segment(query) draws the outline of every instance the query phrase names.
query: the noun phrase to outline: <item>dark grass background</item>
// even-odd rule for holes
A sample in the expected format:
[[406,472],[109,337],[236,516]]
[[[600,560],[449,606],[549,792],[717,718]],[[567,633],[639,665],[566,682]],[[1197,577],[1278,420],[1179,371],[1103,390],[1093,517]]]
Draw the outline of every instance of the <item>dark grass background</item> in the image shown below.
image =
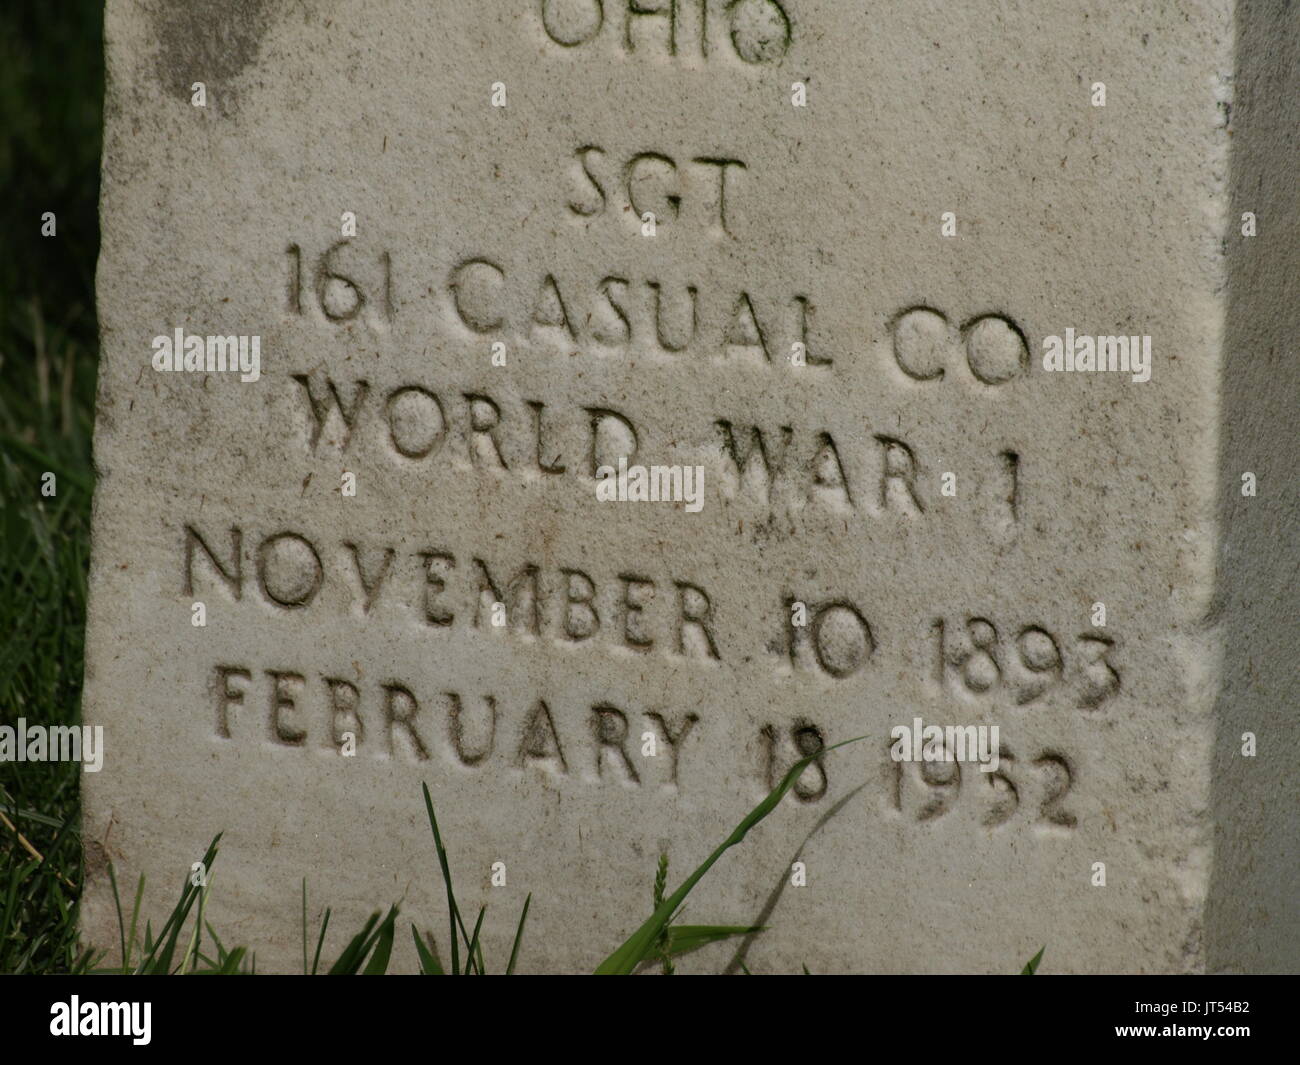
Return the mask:
[[[92,486],[91,441],[97,358],[94,276],[99,240],[97,213],[103,84],[102,0],[4,0],[0,5],[0,338],[0,723],[67,724],[79,722]],[[0,973],[71,971],[86,963],[76,952],[76,909],[81,883],[78,763],[0,763]],[[41,236],[43,213],[56,214],[57,235]],[[42,474],[55,474],[56,495],[41,496]]]

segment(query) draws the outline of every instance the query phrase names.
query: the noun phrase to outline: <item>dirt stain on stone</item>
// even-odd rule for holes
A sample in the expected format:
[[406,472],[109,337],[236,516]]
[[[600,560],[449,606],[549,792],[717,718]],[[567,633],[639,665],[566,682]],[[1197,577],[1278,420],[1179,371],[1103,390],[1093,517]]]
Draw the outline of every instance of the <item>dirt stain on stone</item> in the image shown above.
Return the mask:
[[157,76],[164,91],[190,101],[194,82],[205,83],[209,104],[227,113],[234,111],[238,96],[234,83],[243,70],[254,63],[271,24],[275,7],[266,0],[150,0],[149,10],[158,49]]

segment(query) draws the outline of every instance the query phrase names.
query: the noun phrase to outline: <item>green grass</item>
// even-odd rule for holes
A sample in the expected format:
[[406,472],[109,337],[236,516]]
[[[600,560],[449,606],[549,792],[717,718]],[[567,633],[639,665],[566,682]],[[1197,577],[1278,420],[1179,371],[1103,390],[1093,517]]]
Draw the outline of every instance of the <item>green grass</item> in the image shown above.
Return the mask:
[[[243,974],[256,972],[255,958],[244,948],[227,949],[204,915],[221,836],[211,842],[200,864],[206,875],[186,881],[178,901],[156,936],[147,922],[140,942],[138,937],[143,877],[138,884],[128,926],[113,868],[109,865],[120,933],[120,951],[117,965],[100,964],[101,959],[88,959],[84,967],[92,972],[137,975]],[[802,759],[671,895],[666,895],[668,856],[661,855],[654,881],[652,914],[594,970],[597,975],[629,975],[658,965],[666,976],[673,973],[675,957],[730,938],[764,931],[760,926],[718,925],[682,925],[674,923],[688,894],[728,849],[742,842],[749,830],[775,811],[781,800],[809,766],[837,747],[859,741],[850,739]],[[428,788],[423,785],[423,796],[447,903],[450,968],[444,966],[435,936],[411,923],[410,930],[422,975],[486,975],[491,971],[514,974],[523,944],[531,895],[526,898],[516,925],[508,961],[500,970],[489,970],[480,939],[487,907],[481,907],[470,932],[454,891],[450,862]],[[380,975],[388,972],[400,910],[394,904],[383,917],[375,911],[325,973],[329,975]],[[307,885],[302,881],[302,965],[304,976],[321,974],[320,957],[332,911],[324,911],[310,967],[307,960],[309,944]],[[1035,975],[1044,953],[1043,948],[1022,968],[1022,974]]]
[[[242,947],[228,950],[203,916],[220,844],[220,834],[210,844],[201,862],[204,876],[188,878],[173,909],[156,935],[147,921],[140,939],[139,919],[145,879],[138,883],[128,925],[113,866],[109,866],[119,928],[119,953],[116,965],[102,957],[80,957],[78,971],[134,975],[241,974],[255,972],[255,957]],[[779,784],[740,822],[735,831],[666,899],[667,856],[660,857],[653,895],[653,914],[596,968],[596,974],[628,975],[656,963],[666,975],[673,972],[673,959],[722,940],[763,931],[758,925],[674,925],[684,899],[727,849],[740,843],[751,828],[770,815],[807,768],[835,747],[812,754],[793,765]],[[471,933],[468,929],[454,891],[450,864],[427,785],[423,786],[423,796],[447,903],[450,968],[443,967],[435,936],[410,925],[422,975],[488,975],[481,938],[487,907],[480,908]],[[383,918],[375,911],[326,973],[330,975],[380,975],[388,971],[399,911],[394,904]],[[307,884],[302,882],[302,954],[304,975],[319,975],[321,951],[332,912],[326,909],[317,935],[313,961],[308,967]],[[531,898],[529,894],[519,916],[508,961],[499,971],[513,975],[520,955]],[[212,944],[205,948],[204,933]]]
[[[49,725],[79,723],[90,506],[89,446],[94,375],[90,353],[71,331],[44,322],[35,304],[14,309],[0,325],[0,373],[4,374],[0,395],[0,634],[0,722],[13,725],[19,717]],[[75,907],[81,881],[77,762],[0,763],[0,973],[75,968]],[[13,350],[28,344],[35,355],[25,382],[10,366]],[[43,498],[40,489],[45,472],[55,474],[55,495]]]
[[[50,725],[79,722],[92,468],[90,451],[97,351],[92,279],[98,247],[97,211],[102,81],[101,5],[89,0],[52,4],[35,0],[9,0],[0,7],[0,203],[5,252],[0,258],[0,723],[12,724],[19,716]],[[77,764],[51,762],[31,764],[0,763],[0,972],[75,971],[86,964],[76,947],[76,908],[81,882]],[[57,235],[41,236],[41,215],[49,210],[57,216]],[[46,471],[56,474],[56,495],[43,498],[40,479]]]

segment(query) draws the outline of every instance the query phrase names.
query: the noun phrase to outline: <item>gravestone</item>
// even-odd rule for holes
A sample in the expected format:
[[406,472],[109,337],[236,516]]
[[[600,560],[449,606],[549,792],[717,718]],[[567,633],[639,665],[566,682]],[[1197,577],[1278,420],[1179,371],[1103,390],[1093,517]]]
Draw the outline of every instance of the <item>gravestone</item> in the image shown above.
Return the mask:
[[[445,946],[445,902],[419,786],[430,786],[465,912],[486,904],[485,955],[501,969],[525,895],[532,893],[521,971],[589,971],[648,915],[659,854],[678,883],[803,754],[861,735],[807,770],[792,793],[689,896],[687,923],[764,924],[765,932],[682,959],[682,971],[1014,971],[1043,944],[1053,971],[1293,970],[1297,965],[1296,586],[1297,69],[1300,13],[1273,4],[1083,5],[1063,0],[856,5],[820,0],[506,0],[418,5],[110,2],[99,302],[103,336],[85,720],[105,727],[104,770],[85,776],[86,939],[116,955],[110,861],[125,894],[145,874],[145,915],[165,913],[214,834],[224,832],[205,906],[223,941],[255,948],[261,970],[299,969],[303,878],[312,920],[332,906],[329,956],[372,910],[394,903]],[[416,965],[404,922],[393,964]],[[983,759],[946,760],[969,735]]]

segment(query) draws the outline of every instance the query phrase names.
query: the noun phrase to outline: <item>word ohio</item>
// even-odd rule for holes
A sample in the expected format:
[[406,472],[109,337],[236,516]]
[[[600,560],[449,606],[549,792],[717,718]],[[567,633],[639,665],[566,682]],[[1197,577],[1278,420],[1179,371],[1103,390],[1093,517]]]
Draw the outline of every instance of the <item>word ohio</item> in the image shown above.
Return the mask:
[[153,368],[160,372],[188,372],[192,373],[239,372],[241,382],[256,382],[260,376],[260,335],[246,336],[207,336],[188,334],[181,328],[176,328],[172,336],[160,335],[154,337],[152,343],[154,353],[151,360]]
[[619,456],[617,472],[612,466],[602,465],[596,469],[596,494],[599,501],[652,501],[685,502],[685,511],[696,513],[702,509],[704,470],[703,465],[687,466],[628,466],[626,456]]
[[895,761],[958,762],[978,762],[981,772],[995,772],[999,765],[999,726],[953,726],[923,725],[921,718],[916,717],[911,726],[905,725],[896,726],[889,731],[893,743],[890,749],[891,758]]

